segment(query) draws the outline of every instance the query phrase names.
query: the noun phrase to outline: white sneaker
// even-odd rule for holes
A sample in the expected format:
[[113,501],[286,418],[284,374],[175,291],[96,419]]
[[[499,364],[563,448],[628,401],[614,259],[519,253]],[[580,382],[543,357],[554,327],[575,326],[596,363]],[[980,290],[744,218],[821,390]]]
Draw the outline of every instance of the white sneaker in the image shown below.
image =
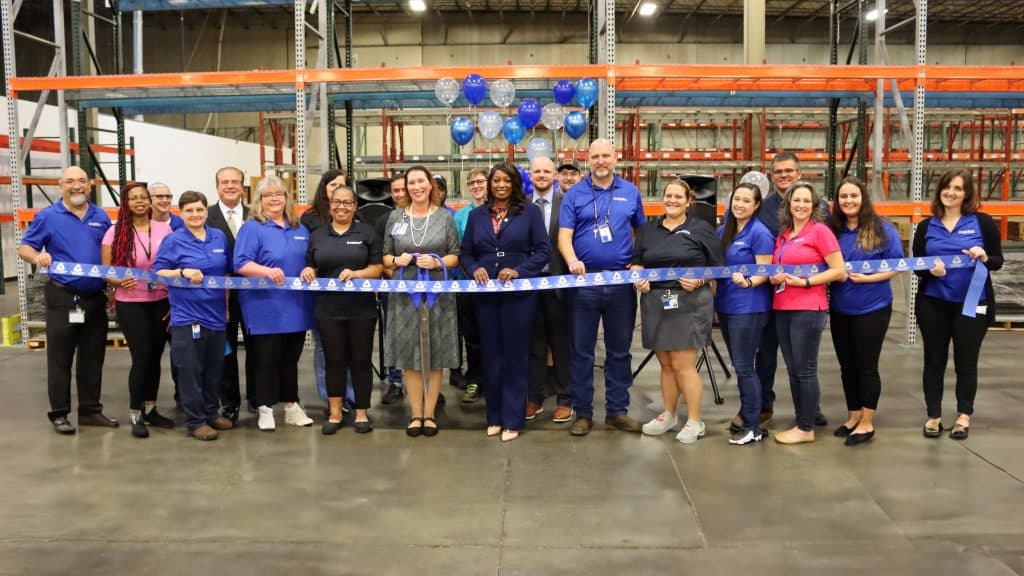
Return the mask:
[[682,443],[687,444],[691,444],[695,442],[706,434],[706,429],[705,424],[701,421],[688,420],[681,431],[677,434],[676,439]]
[[276,427],[273,410],[271,407],[265,406],[258,406],[258,429],[265,431],[274,431]]
[[678,417],[675,413],[671,413],[666,411],[655,418],[649,421],[642,426],[642,431],[644,435],[653,436],[661,435],[669,431],[678,426]]
[[285,408],[285,422],[288,424],[301,427],[311,426],[314,422],[305,412],[299,403],[295,403],[290,406]]

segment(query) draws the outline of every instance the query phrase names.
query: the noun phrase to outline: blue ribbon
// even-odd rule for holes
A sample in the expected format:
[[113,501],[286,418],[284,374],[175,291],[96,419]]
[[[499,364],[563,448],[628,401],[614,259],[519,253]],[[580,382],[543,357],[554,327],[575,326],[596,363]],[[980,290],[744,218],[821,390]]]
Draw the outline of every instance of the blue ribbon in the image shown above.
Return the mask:
[[972,318],[976,317],[978,304],[984,292],[986,281],[988,277],[988,268],[982,263],[978,263],[974,268],[969,286],[965,298],[963,305],[962,314]]
[[[141,281],[158,283],[178,288],[272,289],[323,292],[373,292],[427,294],[429,299],[443,293],[492,293],[545,290],[630,284],[640,280],[659,281],[683,279],[728,279],[735,271],[747,276],[769,276],[781,273],[789,273],[799,277],[808,277],[827,269],[826,265],[794,265],[750,264],[724,267],[660,268],[598,272],[579,276],[567,275],[516,279],[501,284],[493,279],[482,285],[473,280],[449,280],[445,271],[445,280],[432,280],[419,274],[415,280],[373,280],[369,279],[342,281],[335,278],[318,278],[308,283],[298,277],[286,277],[284,284],[279,286],[265,279],[211,276],[204,277],[202,284],[194,285],[186,279],[161,277],[150,271],[140,269],[56,261],[48,269],[40,268],[40,273],[51,273],[69,276],[116,279],[135,278]],[[847,272],[873,273],[878,272],[906,272],[931,269],[937,261],[942,261],[946,268],[975,268],[975,261],[961,255],[905,258],[846,262]],[[984,269],[980,274],[988,275],[984,265],[978,267]],[[984,287],[984,275],[980,285]]]
[[[427,308],[432,308],[436,300],[440,293],[434,291],[426,292],[419,288],[430,282],[430,274],[428,270],[417,267],[417,276],[416,283],[408,287],[408,292],[414,307],[418,309],[425,295]],[[444,281],[448,282],[448,270],[441,256],[433,253],[424,254],[414,253],[411,255],[414,260],[418,258],[422,255],[431,257],[439,262],[443,271]],[[405,266],[399,268],[399,276],[403,278],[404,274]]]

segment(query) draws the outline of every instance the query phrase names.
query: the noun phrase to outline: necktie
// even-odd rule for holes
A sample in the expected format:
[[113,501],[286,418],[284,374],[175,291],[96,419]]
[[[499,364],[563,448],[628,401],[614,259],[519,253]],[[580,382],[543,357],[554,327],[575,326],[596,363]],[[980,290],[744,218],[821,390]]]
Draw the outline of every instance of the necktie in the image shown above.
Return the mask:
[[234,216],[234,209],[228,209],[227,214],[227,221],[228,227],[233,237],[237,236],[237,227],[235,223]]
[[[546,207],[549,202],[547,198],[543,197],[539,197],[536,199],[536,203],[541,210],[545,221],[545,228],[548,228],[550,226],[550,222],[548,218],[547,211]],[[550,269],[549,265],[546,264],[542,270],[543,273],[548,273]]]

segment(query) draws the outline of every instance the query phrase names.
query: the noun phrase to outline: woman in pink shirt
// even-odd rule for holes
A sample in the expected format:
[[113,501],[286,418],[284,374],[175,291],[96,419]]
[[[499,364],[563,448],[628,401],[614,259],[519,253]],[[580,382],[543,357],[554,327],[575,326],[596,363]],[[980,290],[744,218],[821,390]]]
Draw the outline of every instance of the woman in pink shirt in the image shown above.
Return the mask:
[[786,193],[780,208],[780,234],[776,241],[772,264],[804,266],[799,272],[774,274],[770,279],[775,288],[773,308],[776,314],[776,328],[782,352],[787,368],[796,417],[796,427],[773,436],[780,444],[796,444],[814,441],[814,419],[820,396],[817,362],[821,336],[828,316],[828,302],[825,290],[825,284],[845,279],[845,265],[837,239],[828,226],[822,223],[822,214],[819,208],[820,200],[812,186],[804,182],[796,182]]
[[[143,438],[149,435],[147,424],[163,428],[174,428],[174,422],[158,413],[155,406],[160,380],[160,361],[166,341],[167,320],[169,309],[167,289],[164,285],[130,278],[108,279],[107,283],[115,287],[115,300],[117,319],[128,345],[132,361],[129,377],[130,415],[133,436]],[[150,196],[145,184],[129,182],[122,187],[117,223],[107,230],[102,242],[102,264],[150,270],[161,243],[171,232],[170,224],[153,220]]]

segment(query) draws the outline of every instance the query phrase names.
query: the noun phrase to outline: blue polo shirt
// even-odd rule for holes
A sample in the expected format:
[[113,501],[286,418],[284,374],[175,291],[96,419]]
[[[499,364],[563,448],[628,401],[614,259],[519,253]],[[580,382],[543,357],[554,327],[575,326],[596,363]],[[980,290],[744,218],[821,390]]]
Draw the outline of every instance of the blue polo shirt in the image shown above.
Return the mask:
[[[891,305],[893,297],[890,281],[859,284],[849,281],[830,284],[830,306],[833,311],[847,315],[862,315],[877,311]],[[881,221],[886,238],[884,243],[874,250],[866,251],[857,245],[858,228],[851,230],[844,225],[838,237],[841,251],[846,262],[869,260],[902,258],[904,255],[898,230],[889,221]],[[855,266],[850,272],[859,272]]]
[[[604,189],[596,186],[589,175],[572,187],[563,197],[559,217],[559,227],[573,229],[573,245],[577,258],[585,264],[588,273],[603,270],[622,270],[630,261],[633,254],[632,232],[645,224],[646,220],[639,191],[633,184],[616,175],[610,187]],[[596,230],[607,221],[613,238],[609,243],[602,242]]]
[[[238,233],[234,250],[233,263],[235,272],[250,262],[273,268],[282,268],[286,277],[298,277],[306,264],[306,256],[310,234],[307,228],[300,224],[295,227],[281,227],[268,219],[264,224],[252,218],[243,224]],[[239,290],[239,299],[245,324],[249,333],[255,335],[303,332],[313,327],[313,293],[299,290],[266,289],[262,290]]]
[[[961,216],[951,232],[943,225],[940,218],[933,217],[928,219],[925,241],[925,256],[948,256],[957,255],[968,258],[961,252],[975,246],[985,246],[979,221],[975,214],[966,214]],[[924,294],[949,302],[964,302],[973,274],[973,268],[947,268],[946,276],[940,277],[929,276],[924,289]],[[984,293],[979,303],[985,303]]]
[[[770,255],[774,254],[775,238],[764,224],[758,218],[752,218],[748,223],[737,235],[725,251],[726,265],[735,268],[744,265],[750,266],[746,276],[751,276],[756,269],[756,255]],[[767,283],[751,288],[737,287],[728,277],[718,281],[715,299],[715,309],[721,314],[751,314],[771,311],[772,299],[771,285]],[[725,226],[718,228],[718,236],[722,236]]]
[[[229,269],[227,243],[224,233],[207,225],[205,240],[199,240],[186,228],[178,229],[165,238],[160,245],[153,267],[153,272],[185,268],[199,269],[204,275],[204,285],[209,282],[208,277],[224,276]],[[174,327],[186,326],[197,323],[210,330],[226,330],[227,305],[224,288],[202,288],[180,287],[170,284],[168,288],[169,300],[171,308],[170,325]],[[189,281],[182,279],[181,284]]]
[[186,226],[185,225],[183,218],[173,213],[170,214],[169,224],[172,230],[175,231]]
[[[101,240],[112,223],[105,211],[90,202],[85,216],[81,219],[65,207],[62,200],[37,212],[20,243],[29,246],[38,251],[46,250],[54,261],[72,262],[86,264],[101,264]],[[99,278],[69,276],[50,272],[50,278],[76,292],[87,293],[102,290],[105,284],[103,280]]]

